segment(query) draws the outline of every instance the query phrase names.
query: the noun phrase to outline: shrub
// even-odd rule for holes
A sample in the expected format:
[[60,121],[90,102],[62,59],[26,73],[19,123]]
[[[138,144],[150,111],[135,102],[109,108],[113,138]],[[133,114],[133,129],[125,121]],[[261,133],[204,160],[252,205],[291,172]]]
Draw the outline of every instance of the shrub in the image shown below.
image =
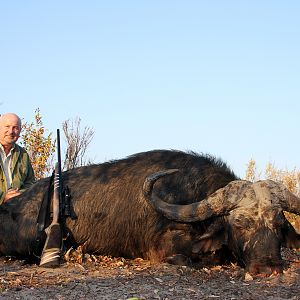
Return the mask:
[[55,141],[52,137],[52,133],[47,134],[42,121],[42,117],[39,109],[36,109],[34,119],[35,117],[35,122],[29,123],[25,122],[22,126],[21,137],[21,145],[25,148],[29,155],[35,174],[36,179],[40,179],[45,177],[49,175],[53,169],[52,158],[55,151]]

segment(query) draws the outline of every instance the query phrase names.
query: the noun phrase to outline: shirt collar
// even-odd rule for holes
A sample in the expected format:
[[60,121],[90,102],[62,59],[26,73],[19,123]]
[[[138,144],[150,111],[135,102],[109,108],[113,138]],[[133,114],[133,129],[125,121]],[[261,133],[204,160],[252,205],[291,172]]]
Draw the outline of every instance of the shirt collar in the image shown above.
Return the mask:
[[[6,157],[6,154],[4,148],[2,144],[0,144],[0,150],[3,155],[4,153]],[[13,145],[8,155],[7,155],[8,157],[11,153],[12,155],[12,153],[16,146],[16,144],[13,144]]]

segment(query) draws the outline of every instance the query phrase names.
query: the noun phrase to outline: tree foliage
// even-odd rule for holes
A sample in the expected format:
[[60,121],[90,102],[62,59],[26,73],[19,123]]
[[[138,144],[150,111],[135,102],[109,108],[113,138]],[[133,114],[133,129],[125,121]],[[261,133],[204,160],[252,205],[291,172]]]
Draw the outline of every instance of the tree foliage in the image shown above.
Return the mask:
[[268,162],[265,169],[264,176],[262,176],[261,172],[257,171],[256,163],[254,159],[250,159],[247,165],[246,174],[245,179],[253,182],[262,179],[268,179],[283,183],[290,191],[300,197],[300,173],[295,167],[292,171],[279,169],[275,167],[274,163]]
[[[35,111],[34,122],[30,123],[26,122],[22,125],[21,140],[21,145],[25,148],[29,155],[37,179],[40,179],[50,175],[54,168],[53,163],[53,155],[56,150],[55,146],[57,141],[53,137],[51,131],[48,135],[43,123],[39,107]],[[87,149],[94,136],[94,131],[89,127],[85,127],[81,131],[81,120],[78,116],[75,120],[68,120],[63,122],[62,126],[66,141],[67,141],[65,158],[62,164],[64,169],[66,170],[91,163],[85,157]]]
[[39,107],[35,111],[34,122],[30,123],[26,122],[22,125],[21,138],[21,143],[28,153],[37,179],[40,179],[50,174],[53,168],[52,163],[52,158],[55,151],[55,141],[52,136],[51,131],[47,136],[46,131],[43,125],[41,113]]

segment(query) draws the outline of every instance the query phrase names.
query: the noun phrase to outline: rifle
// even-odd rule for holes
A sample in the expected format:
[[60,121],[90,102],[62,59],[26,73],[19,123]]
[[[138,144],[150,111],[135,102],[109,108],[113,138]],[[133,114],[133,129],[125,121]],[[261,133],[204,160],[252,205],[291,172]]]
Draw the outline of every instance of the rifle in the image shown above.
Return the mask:
[[54,174],[54,188],[52,200],[52,205],[53,209],[52,220],[51,224],[45,230],[46,235],[47,235],[45,244],[42,253],[41,257],[40,266],[45,267],[55,267],[59,266],[60,262],[62,243],[62,238],[61,217],[63,208],[62,201],[62,176],[61,165],[60,142],[60,138],[59,129],[57,129],[57,143],[58,161],[56,164]]

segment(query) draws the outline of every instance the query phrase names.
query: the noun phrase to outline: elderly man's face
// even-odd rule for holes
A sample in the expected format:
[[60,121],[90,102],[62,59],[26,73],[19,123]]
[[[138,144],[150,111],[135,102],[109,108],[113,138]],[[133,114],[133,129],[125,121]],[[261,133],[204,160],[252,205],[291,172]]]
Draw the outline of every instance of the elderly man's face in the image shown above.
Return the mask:
[[0,143],[4,146],[6,146],[14,144],[18,139],[20,135],[21,127],[20,121],[17,116],[8,114],[9,115],[4,115],[0,117]]

